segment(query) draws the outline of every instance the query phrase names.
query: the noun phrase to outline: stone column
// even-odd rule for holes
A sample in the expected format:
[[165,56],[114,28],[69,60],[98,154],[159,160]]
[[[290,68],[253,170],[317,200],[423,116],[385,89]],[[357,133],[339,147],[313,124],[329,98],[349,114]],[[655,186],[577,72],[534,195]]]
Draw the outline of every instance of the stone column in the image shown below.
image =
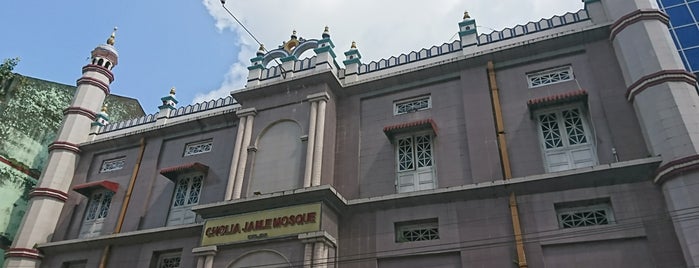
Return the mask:
[[242,185],[246,168],[247,161],[248,155],[247,149],[250,143],[252,132],[254,116],[256,115],[256,110],[253,108],[248,108],[237,112],[237,116],[241,117],[246,116],[246,123],[245,127],[242,141],[239,161],[237,164],[237,173],[235,178],[235,182],[232,199],[237,199],[241,198],[242,190]]
[[207,246],[205,247],[200,247],[192,249],[193,256],[197,257],[197,268],[213,268],[213,264],[214,258],[217,252],[217,246]]
[[329,95],[324,92],[313,94],[307,96],[307,100],[311,103],[311,111],[309,125],[309,138],[307,150],[304,183],[304,187],[313,186],[317,186],[321,184],[321,177],[323,150],[323,143],[325,128],[325,120],[327,101],[329,99]]
[[334,262],[335,256],[329,256],[328,253],[330,248],[335,248],[337,244],[336,239],[324,231],[318,231],[307,233],[299,234],[298,237],[304,244],[305,248],[304,255],[304,268],[325,268],[329,266],[328,264]]
[[233,156],[231,161],[229,174],[228,177],[228,181],[226,190],[224,200],[230,200],[232,199],[235,182],[235,180],[237,173],[238,163],[241,153],[242,147],[242,143],[246,122],[246,117],[240,115],[234,148]]
[[311,107],[310,114],[308,135],[307,150],[305,167],[304,178],[304,187],[310,187],[311,185],[312,172],[314,148],[315,144],[315,137],[317,114],[317,102],[311,102]]

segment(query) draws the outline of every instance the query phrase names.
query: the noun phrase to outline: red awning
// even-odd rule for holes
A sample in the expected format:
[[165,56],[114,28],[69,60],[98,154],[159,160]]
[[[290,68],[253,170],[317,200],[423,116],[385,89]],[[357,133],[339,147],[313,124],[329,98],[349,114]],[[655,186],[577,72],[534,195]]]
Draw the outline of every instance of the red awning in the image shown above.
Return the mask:
[[433,131],[436,136],[437,132],[437,127],[435,122],[430,118],[426,119],[408,122],[392,125],[386,126],[382,129],[387,137],[392,138],[395,134],[402,133],[412,132],[422,130],[429,130]]
[[177,166],[170,167],[160,170],[160,174],[161,174],[171,180],[175,181],[178,175],[185,173],[194,171],[198,171],[206,173],[209,167],[208,166],[198,162],[189,163]]
[[588,95],[586,91],[582,89],[577,90],[559,94],[533,99],[527,101],[527,105],[530,110],[535,110],[544,107],[580,101],[586,102]]
[[116,193],[119,187],[119,184],[115,182],[107,180],[102,180],[100,181],[89,182],[73,186],[73,190],[85,196],[89,197],[92,192],[96,190],[105,189]]

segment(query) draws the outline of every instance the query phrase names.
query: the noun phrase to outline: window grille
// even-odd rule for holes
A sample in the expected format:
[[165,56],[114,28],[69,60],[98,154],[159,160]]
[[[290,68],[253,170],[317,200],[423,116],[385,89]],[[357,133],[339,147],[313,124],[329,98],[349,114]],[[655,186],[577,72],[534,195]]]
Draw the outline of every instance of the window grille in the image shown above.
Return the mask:
[[579,106],[569,106],[557,109],[540,112],[536,115],[542,147],[546,164],[546,171],[553,172],[596,165],[597,161],[596,153],[593,145],[591,141],[592,136],[587,125],[583,111]]
[[104,225],[105,219],[107,218],[114,193],[106,190],[99,190],[91,194],[87,206],[84,218],[79,235],[80,238],[88,238],[98,236],[100,235]]
[[395,223],[396,237],[396,242],[409,242],[422,241],[435,240],[439,239],[439,232],[438,223],[437,219],[430,219],[430,220],[415,222]]
[[434,164],[433,153],[433,138],[432,134],[419,134],[417,135],[405,136],[397,137],[396,143],[397,179],[396,186],[399,193],[423,190],[434,189],[435,185],[433,165]]
[[159,258],[157,268],[177,268],[181,267],[180,265],[181,261],[181,257],[180,253],[172,253],[168,254],[162,254]]
[[192,143],[187,144],[185,147],[184,156],[189,156],[201,154],[210,152],[212,149],[212,140],[206,140],[208,141],[203,141]]
[[427,97],[422,97],[415,99],[397,102],[394,103],[394,115],[399,115],[422,110],[431,109],[431,100],[430,96],[425,96]]
[[573,80],[574,78],[572,69],[569,65],[565,67],[557,68],[543,71],[535,73],[529,74],[527,76],[529,88],[533,88],[553,84]]
[[191,207],[199,203],[204,176],[202,173],[192,173],[188,174],[184,174],[179,177],[176,184],[171,207],[168,217],[167,225],[169,226],[192,223],[196,221],[196,214],[191,211]]
[[125,164],[125,157],[120,158],[108,160],[103,161],[99,172],[101,173],[114,171],[123,169]]
[[560,228],[571,228],[602,225],[606,225],[613,222],[613,214],[608,198],[604,202],[593,205],[569,207],[562,208],[558,207],[556,210]]

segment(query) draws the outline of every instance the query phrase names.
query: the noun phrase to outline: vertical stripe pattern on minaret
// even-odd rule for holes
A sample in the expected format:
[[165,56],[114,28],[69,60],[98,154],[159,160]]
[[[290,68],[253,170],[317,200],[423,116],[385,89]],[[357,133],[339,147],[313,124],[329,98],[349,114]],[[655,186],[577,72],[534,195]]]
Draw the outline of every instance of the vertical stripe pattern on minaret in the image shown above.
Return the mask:
[[39,267],[44,255],[34,247],[38,244],[49,242],[55,230],[63,206],[68,197],[68,193],[80,153],[79,144],[87,141],[90,130],[91,124],[109,92],[109,85],[113,80],[112,68],[117,65],[118,55],[113,46],[114,42],[114,32],[105,44],[97,46],[92,52],[91,62],[82,68],[83,74],[77,81],[77,88],[70,107],[64,110],[64,117],[55,141],[48,147],[49,153],[48,161],[35,189],[30,194],[29,205],[13,244],[6,252],[5,268],[16,268]]

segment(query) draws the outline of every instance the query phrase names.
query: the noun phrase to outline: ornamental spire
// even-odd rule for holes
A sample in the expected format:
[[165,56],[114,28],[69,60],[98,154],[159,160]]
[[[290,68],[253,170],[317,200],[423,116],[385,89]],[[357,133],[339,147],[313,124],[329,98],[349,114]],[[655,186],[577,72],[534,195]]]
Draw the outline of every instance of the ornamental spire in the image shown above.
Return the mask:
[[113,31],[111,35],[107,40],[107,44],[111,45],[113,46],[115,42],[115,34],[118,28],[114,26]]

